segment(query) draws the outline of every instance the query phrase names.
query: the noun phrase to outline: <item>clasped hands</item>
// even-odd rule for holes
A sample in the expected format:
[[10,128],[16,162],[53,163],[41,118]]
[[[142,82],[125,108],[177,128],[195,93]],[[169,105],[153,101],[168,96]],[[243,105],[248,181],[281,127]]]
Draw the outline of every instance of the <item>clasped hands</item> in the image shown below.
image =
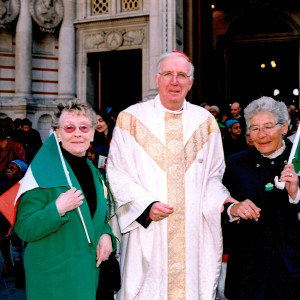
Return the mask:
[[[257,207],[251,200],[247,199],[243,201],[239,202],[232,198],[228,197],[225,202],[226,203],[230,202],[235,203],[230,209],[230,214],[233,218],[240,217],[246,220],[251,219],[258,221],[260,214],[261,208]],[[280,181],[286,181],[285,187],[288,193],[292,199],[296,198],[298,191],[298,176],[296,173],[292,164],[286,165],[281,173]]]

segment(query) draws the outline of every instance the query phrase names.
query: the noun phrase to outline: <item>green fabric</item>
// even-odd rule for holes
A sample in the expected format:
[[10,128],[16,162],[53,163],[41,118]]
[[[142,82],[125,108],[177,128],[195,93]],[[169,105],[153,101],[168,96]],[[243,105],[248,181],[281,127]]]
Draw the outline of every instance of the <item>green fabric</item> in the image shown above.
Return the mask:
[[299,141],[294,141],[294,143],[298,142],[295,154],[293,159],[292,162],[294,166],[295,172],[298,173],[300,172],[300,145]]
[[66,178],[59,154],[58,148],[54,134],[52,134],[44,143],[31,163],[30,167],[31,167],[33,175],[38,183],[39,187],[45,188],[49,188],[61,186],[68,186],[67,178]]
[[[67,213],[64,217],[60,216],[55,205],[55,201],[60,195],[69,189],[63,177],[59,174],[61,181],[54,178],[55,168],[60,167],[55,163],[49,164],[48,159],[42,160],[42,155],[35,160],[35,164],[40,163],[40,165],[33,165],[32,168],[37,167],[35,173],[37,181],[48,188],[37,188],[29,191],[21,196],[18,208],[15,229],[20,238],[28,242],[25,252],[24,261],[26,276],[26,292],[28,300],[57,300],[61,299],[68,300],[96,299],[96,290],[100,271],[96,267],[96,249],[100,236],[104,233],[111,234],[114,246],[116,245],[115,238],[106,220],[107,200],[104,196],[102,183],[103,179],[100,174],[88,160],[88,164],[92,171],[97,197],[97,209],[92,220],[87,203],[85,199],[80,208],[92,243],[88,243],[77,209]],[[76,189],[81,189],[78,182],[66,161],[72,184]],[[45,181],[49,175],[53,186]],[[56,151],[48,146],[47,151]],[[39,180],[40,176],[44,176],[43,180]]]

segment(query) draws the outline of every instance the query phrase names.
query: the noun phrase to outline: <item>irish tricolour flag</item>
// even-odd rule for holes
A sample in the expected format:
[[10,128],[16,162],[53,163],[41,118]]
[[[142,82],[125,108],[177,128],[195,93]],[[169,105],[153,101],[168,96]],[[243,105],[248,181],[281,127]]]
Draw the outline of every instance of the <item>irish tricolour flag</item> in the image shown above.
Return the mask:
[[[31,163],[24,177],[17,183],[0,197],[0,210],[10,223],[13,226],[15,222],[18,202],[21,195],[27,191],[31,190],[38,187],[43,188],[50,188],[62,186],[72,187],[72,184],[59,146],[54,132],[52,133],[45,142]],[[80,208],[78,208],[79,214],[89,242],[90,242],[81,213]]]
[[296,135],[294,140],[292,149],[290,155],[289,159],[289,163],[292,163],[294,167],[296,174],[297,172],[299,176],[300,174],[300,125],[297,130]]

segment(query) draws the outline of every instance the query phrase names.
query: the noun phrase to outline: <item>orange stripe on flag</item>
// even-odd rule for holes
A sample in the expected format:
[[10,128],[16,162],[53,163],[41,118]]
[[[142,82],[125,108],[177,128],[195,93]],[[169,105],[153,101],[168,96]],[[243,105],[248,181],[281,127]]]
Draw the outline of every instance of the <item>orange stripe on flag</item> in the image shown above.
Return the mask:
[[20,185],[20,183],[18,182],[2,195],[0,197],[0,210],[4,216],[9,222],[13,227],[16,217],[16,213],[17,211],[18,201],[15,205],[15,201]]

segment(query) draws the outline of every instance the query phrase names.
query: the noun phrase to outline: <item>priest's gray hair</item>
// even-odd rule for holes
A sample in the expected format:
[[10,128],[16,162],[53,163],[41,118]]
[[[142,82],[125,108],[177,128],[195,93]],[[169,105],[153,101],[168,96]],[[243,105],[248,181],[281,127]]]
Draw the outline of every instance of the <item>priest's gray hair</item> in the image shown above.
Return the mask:
[[286,122],[289,118],[288,112],[285,103],[281,102],[282,101],[277,101],[270,97],[262,96],[264,97],[262,97],[251,102],[244,110],[244,116],[246,121],[247,127],[248,129],[250,126],[250,122],[253,116],[254,117],[257,113],[264,112],[269,112],[273,114],[277,122],[282,128],[285,121]]
[[83,115],[87,117],[90,121],[93,128],[96,128],[97,124],[97,116],[95,112],[89,104],[80,102],[78,99],[74,99],[76,100],[71,100],[66,103],[62,103],[58,104],[57,108],[54,114],[52,121],[52,127],[55,131],[59,126],[59,122],[61,115],[64,111],[76,114],[77,115]]
[[174,51],[172,52],[168,52],[161,55],[158,61],[157,66],[157,74],[161,73],[160,72],[160,68],[163,61],[168,58],[173,57],[182,57],[187,60],[188,64],[189,62],[190,70],[190,74],[187,74],[191,77],[195,76],[194,75],[194,67],[187,55],[185,53],[178,51]]

